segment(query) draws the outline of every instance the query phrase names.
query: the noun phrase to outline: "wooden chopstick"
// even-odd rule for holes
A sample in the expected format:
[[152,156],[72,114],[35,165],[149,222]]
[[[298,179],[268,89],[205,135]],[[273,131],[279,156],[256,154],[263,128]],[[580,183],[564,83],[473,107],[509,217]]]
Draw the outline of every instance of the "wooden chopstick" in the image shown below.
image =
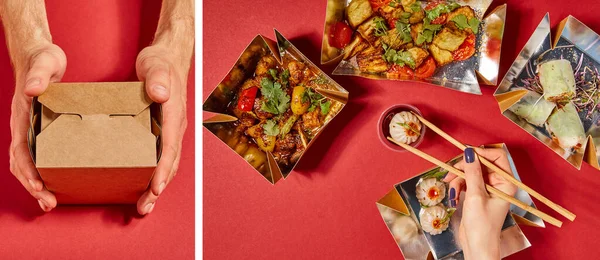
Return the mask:
[[[514,176],[508,173],[501,169],[491,162],[481,156],[478,156],[482,164],[488,167],[509,181],[525,191],[537,199],[563,216],[571,221],[575,219],[576,215],[550,200],[526,185],[514,178]],[[467,147],[455,139],[433,124],[417,114],[413,112],[411,112],[425,125],[432,130],[454,145],[460,149],[464,151]]]
[[[555,218],[535,208],[530,206],[515,198],[487,184],[486,183],[486,188],[489,193],[493,194],[510,203],[520,208],[529,212],[534,215],[555,226],[560,227],[562,226],[562,222]],[[440,167],[445,169],[461,178],[465,179],[465,174],[461,171],[411,146],[403,143],[397,142],[393,139],[391,137],[387,137],[387,139],[396,144],[411,152],[432,163]]]

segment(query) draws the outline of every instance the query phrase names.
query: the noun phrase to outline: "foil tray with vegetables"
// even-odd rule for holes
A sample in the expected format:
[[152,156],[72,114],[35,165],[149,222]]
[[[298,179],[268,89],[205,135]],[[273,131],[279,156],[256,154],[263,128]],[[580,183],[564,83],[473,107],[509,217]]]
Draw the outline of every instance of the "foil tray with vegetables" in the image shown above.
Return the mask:
[[[459,196],[459,201],[455,204],[449,203],[448,192],[448,184],[442,181],[447,172],[443,169],[436,167],[395,185],[389,192],[376,203],[378,209],[386,225],[405,259],[465,259],[458,239],[464,196]],[[500,245],[501,256],[505,257],[529,247],[531,245],[518,225],[526,225],[536,227],[544,227],[543,220],[511,204],[510,210],[503,224]],[[535,205],[527,192],[519,189],[515,195],[516,198],[535,208]],[[486,147],[504,149],[507,153],[511,169],[518,180],[519,176],[506,146],[502,144],[495,144]],[[451,165],[463,159],[459,156],[446,162]]]
[[538,139],[579,170],[584,160],[599,169],[600,156],[597,148],[600,137],[600,75],[598,71],[600,64],[600,36],[572,16],[565,19],[559,24],[558,35],[552,39],[550,28],[549,16],[547,13],[511,67],[499,86],[495,95],[505,116]]
[[328,0],[322,46],[321,64],[338,63],[333,75],[350,75],[378,79],[422,81],[470,93],[481,94],[479,84],[495,85],[498,77],[499,59],[507,5],[502,5],[487,14],[485,14],[492,1],[426,1],[404,0]]
[[348,92],[330,78],[309,60],[275,29],[277,41],[258,35],[244,51],[229,73],[213,91],[203,105],[203,110],[215,114],[203,122],[204,126],[218,137],[271,183],[275,183],[282,178],[286,178],[307,150],[330,121],[342,110],[348,99]]

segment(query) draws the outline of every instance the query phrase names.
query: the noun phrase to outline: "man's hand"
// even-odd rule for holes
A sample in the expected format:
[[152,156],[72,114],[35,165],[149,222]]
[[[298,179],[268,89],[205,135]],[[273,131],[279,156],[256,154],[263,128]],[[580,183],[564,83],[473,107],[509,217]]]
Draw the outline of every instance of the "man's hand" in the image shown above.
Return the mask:
[[149,188],[139,199],[137,205],[138,212],[143,215],[151,213],[159,196],[177,173],[181,152],[183,136],[187,127],[186,105],[187,99],[187,78],[193,50],[194,34],[193,26],[194,22],[193,9],[193,0],[164,0],[155,39],[152,45],[142,50],[137,57],[136,66],[137,75],[140,80],[145,81],[146,91],[150,98],[154,101],[162,104],[162,153]]
[[65,71],[67,63],[65,53],[56,45],[46,42],[40,42],[39,45],[32,48],[25,52],[22,58],[22,65],[15,65],[16,85],[11,108],[11,118],[10,123],[12,139],[10,149],[10,169],[12,173],[29,192],[33,197],[37,199],[40,207],[47,212],[56,207],[57,202],[55,196],[45,188],[43,183],[35,167],[31,158],[27,141],[28,130],[30,126],[30,113],[32,97],[38,96],[44,92],[49,83],[59,81],[62,77]]

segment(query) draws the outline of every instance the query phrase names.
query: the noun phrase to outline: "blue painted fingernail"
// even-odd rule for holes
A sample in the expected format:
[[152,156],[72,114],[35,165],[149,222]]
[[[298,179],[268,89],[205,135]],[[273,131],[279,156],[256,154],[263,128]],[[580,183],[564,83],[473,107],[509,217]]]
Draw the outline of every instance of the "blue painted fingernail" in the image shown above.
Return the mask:
[[452,208],[456,208],[456,200],[452,199],[451,201],[450,199],[451,205]]
[[475,158],[474,149],[469,147],[464,150],[464,155],[466,163],[470,163],[474,162]]
[[451,188],[450,191],[449,200],[454,200],[456,196],[456,193],[454,188]]

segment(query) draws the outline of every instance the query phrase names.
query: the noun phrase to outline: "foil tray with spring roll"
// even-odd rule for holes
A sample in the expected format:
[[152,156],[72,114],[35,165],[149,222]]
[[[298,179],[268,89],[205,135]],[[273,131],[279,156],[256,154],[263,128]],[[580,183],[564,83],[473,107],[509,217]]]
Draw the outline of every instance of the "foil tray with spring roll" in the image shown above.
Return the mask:
[[551,35],[549,14],[546,14],[510,68],[494,94],[504,115],[558,154],[576,168],[580,170],[583,160],[599,170],[600,153],[597,149],[600,138],[600,75],[597,70],[600,66],[600,36],[573,16],[569,16],[560,22],[557,29],[557,35]]

